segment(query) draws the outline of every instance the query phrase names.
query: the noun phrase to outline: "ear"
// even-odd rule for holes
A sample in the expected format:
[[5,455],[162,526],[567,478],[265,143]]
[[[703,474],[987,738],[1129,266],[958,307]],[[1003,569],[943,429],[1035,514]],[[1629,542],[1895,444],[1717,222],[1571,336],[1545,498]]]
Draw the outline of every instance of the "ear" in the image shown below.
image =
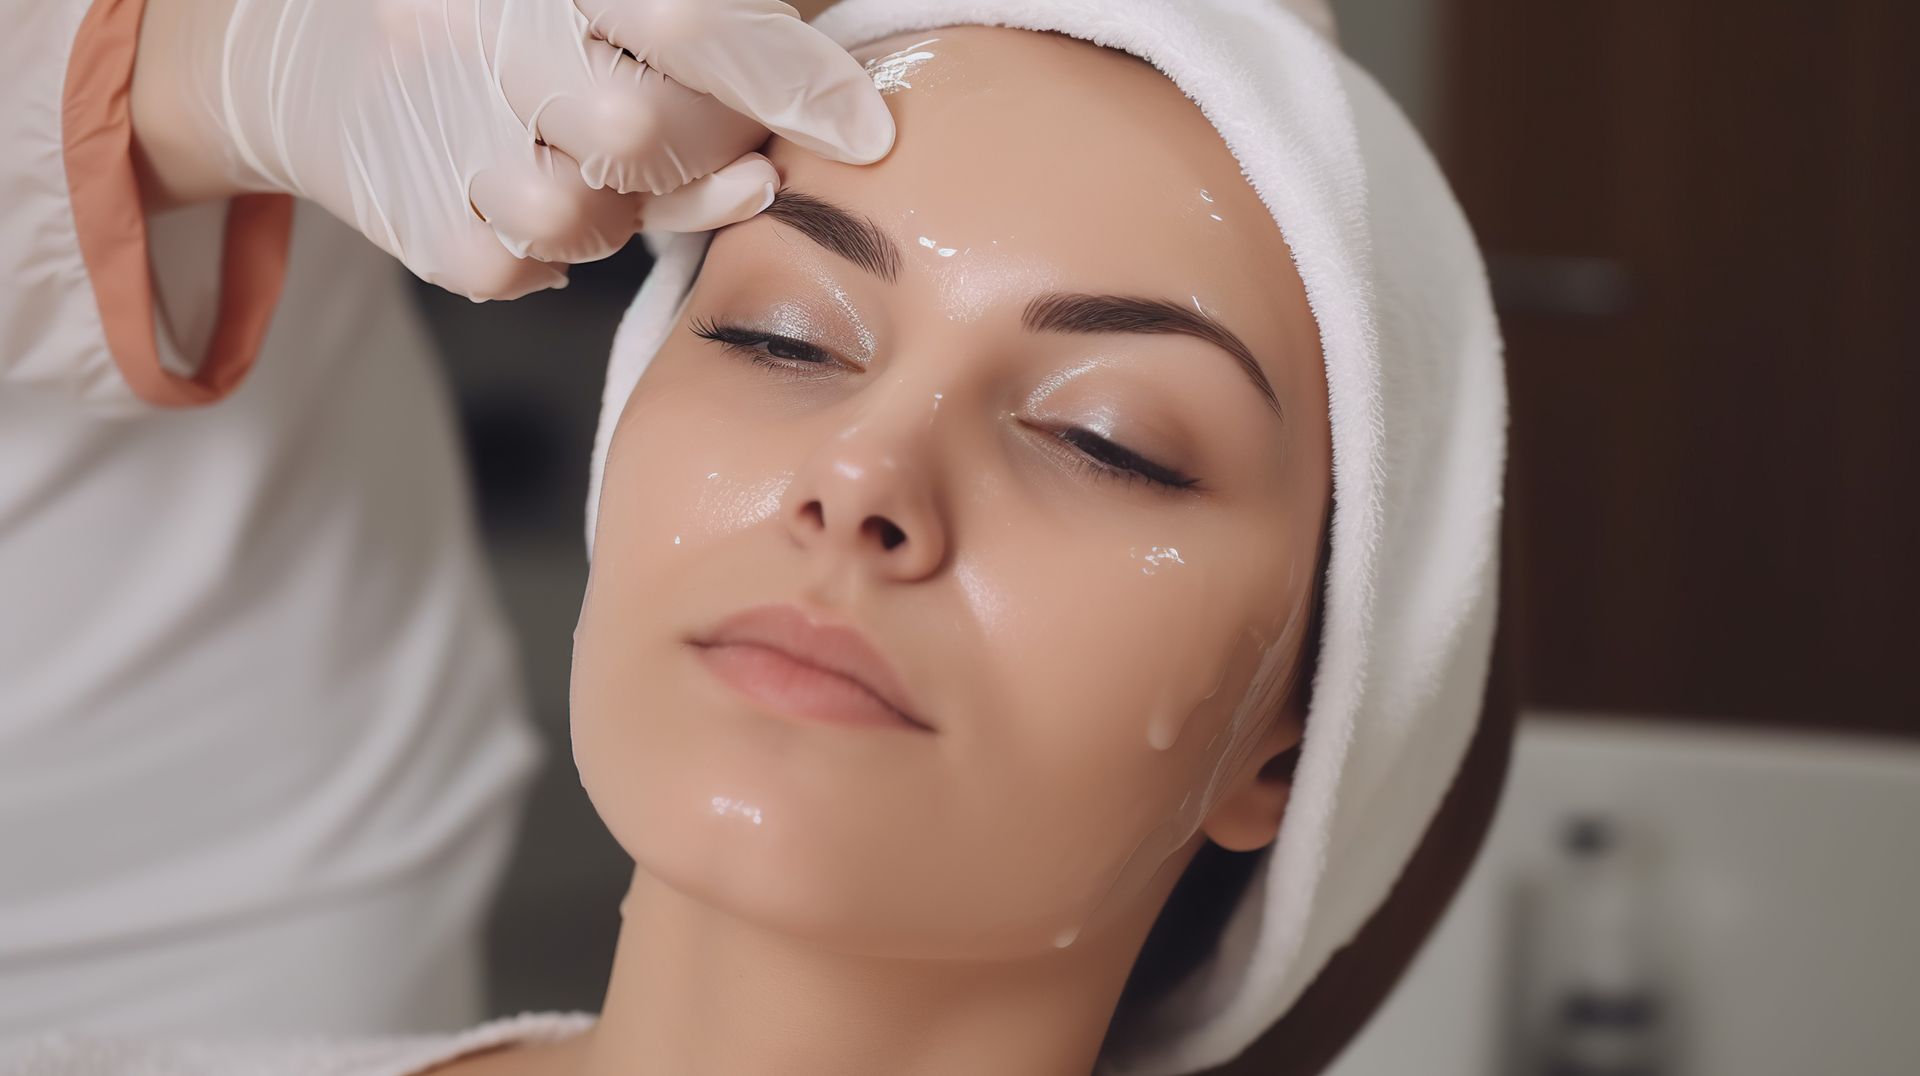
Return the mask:
[[1249,852],[1265,847],[1275,839],[1287,806],[1303,737],[1304,713],[1291,704],[1278,716],[1255,747],[1253,758],[1212,809],[1201,829],[1211,841],[1230,851]]

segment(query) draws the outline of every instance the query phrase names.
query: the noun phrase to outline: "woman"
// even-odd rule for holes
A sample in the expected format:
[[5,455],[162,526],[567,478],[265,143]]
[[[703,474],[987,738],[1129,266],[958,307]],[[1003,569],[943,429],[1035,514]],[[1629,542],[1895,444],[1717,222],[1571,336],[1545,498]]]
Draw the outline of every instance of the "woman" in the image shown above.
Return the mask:
[[[1498,364],[1483,281],[1442,187],[1383,209],[1348,187],[1276,184],[1302,173],[1257,157],[1232,111],[1200,75],[1154,50],[1216,42],[1228,16],[1302,66],[1302,85],[1336,68],[1314,32],[1285,14],[1217,0],[1182,26],[1147,0],[1085,12],[1010,4],[975,17],[1086,32],[1091,18],[1118,20],[1181,84],[1126,55],[1060,36],[973,27],[886,37],[940,23],[933,5],[854,3],[825,25],[875,63],[900,131],[888,160],[857,170],[770,147],[786,187],[764,217],[668,249],[616,343],[593,539],[597,556],[575,643],[575,760],[596,807],[637,865],[601,1017],[526,1017],[451,1040],[386,1045],[376,1072],[955,1073],[1192,1072],[1237,1055],[1293,1003],[1380,904],[1432,817],[1476,724],[1490,639],[1500,460]],[[1217,939],[1185,975],[1139,961],[1177,883],[1205,848],[1253,852],[1274,842]],[[1395,258],[1409,237],[1466,262],[1421,294],[1399,265],[1373,275],[1342,229],[1373,233]],[[1272,124],[1272,146],[1350,163],[1353,147]],[[1328,601],[1314,646],[1316,594]]]

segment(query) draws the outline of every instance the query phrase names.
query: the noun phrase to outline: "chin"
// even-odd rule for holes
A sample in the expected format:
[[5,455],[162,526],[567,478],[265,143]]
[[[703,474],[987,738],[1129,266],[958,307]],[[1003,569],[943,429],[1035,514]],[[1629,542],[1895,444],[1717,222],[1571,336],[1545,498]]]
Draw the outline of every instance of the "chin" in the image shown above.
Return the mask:
[[961,873],[950,860],[954,850],[932,834],[918,834],[923,862],[902,850],[854,846],[845,833],[818,829],[780,841],[710,825],[696,807],[662,803],[654,815],[629,819],[614,834],[643,871],[680,894],[731,919],[810,946],[872,958],[926,960],[1025,959],[1055,952],[1062,925],[1082,918],[1075,910],[1093,904],[1094,888],[1047,916],[1038,910],[1060,894],[1038,894],[985,864],[971,864]]
[[922,738],[793,722],[741,706],[667,667],[628,679],[650,690],[594,690],[591,666],[577,666],[573,717],[576,761],[583,785],[609,831],[642,871],[685,897],[743,923],[839,952],[900,959],[1016,959],[1054,951],[1056,938],[1104,889],[1107,856],[1079,853],[1052,857],[1026,845],[997,850],[983,832],[968,780]]
[[906,914],[898,894],[874,875],[869,856],[850,857],[830,842],[774,839],[736,826],[720,825],[696,803],[659,803],[653,811],[609,826],[640,869],[683,896],[729,918],[801,942],[844,952],[897,956],[905,945],[925,946],[928,924],[916,915]]
[[872,843],[863,840],[856,803],[869,802],[876,791],[861,785],[879,766],[845,730],[807,728],[706,697],[704,692],[659,690],[671,684],[655,679],[647,696],[625,695],[621,706],[594,706],[593,696],[608,693],[576,690],[573,719],[575,758],[581,781],[603,823],[639,868],[678,892],[722,913],[795,938],[858,950],[890,932],[886,903],[897,894],[897,881],[875,867]]

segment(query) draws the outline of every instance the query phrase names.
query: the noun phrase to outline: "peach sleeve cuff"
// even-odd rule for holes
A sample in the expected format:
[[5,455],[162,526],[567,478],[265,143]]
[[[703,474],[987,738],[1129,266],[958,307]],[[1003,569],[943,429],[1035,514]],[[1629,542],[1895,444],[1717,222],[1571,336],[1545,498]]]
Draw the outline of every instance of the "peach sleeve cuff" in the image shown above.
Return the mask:
[[130,90],[144,0],[93,0],[76,34],[63,88],[61,120],[64,163],[78,245],[95,298],[109,354],[133,393],[148,404],[166,407],[199,406],[222,398],[240,383],[258,354],[285,277],[291,235],[293,199],[283,194],[251,194],[232,199],[226,216],[216,325],[206,353],[193,376],[181,376],[162,365],[156,334],[155,300],[146,220],[132,154]]

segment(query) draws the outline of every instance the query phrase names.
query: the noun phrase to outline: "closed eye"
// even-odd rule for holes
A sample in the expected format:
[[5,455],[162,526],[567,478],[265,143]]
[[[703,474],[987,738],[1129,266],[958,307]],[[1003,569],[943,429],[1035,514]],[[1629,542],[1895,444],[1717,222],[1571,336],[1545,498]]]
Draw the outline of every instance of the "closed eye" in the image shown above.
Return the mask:
[[[689,326],[692,332],[756,363],[806,378],[824,376],[826,368],[845,364],[832,352],[810,342],[783,335],[700,319]],[[1055,432],[1055,438],[1076,450],[1075,457],[1085,465],[1085,469],[1099,477],[1142,482],[1172,490],[1186,490],[1195,487],[1199,480],[1156,462],[1085,428],[1073,427]]]
[[735,325],[725,325],[699,319],[690,328],[695,335],[717,343],[730,350],[758,361],[788,369],[798,366],[831,366],[840,364],[838,357],[824,348],[803,340]]
[[1130,477],[1177,490],[1189,489],[1199,483],[1197,479],[1160,464],[1091,431],[1076,427],[1061,431],[1056,436],[1089,458],[1102,469],[1122,478]]

